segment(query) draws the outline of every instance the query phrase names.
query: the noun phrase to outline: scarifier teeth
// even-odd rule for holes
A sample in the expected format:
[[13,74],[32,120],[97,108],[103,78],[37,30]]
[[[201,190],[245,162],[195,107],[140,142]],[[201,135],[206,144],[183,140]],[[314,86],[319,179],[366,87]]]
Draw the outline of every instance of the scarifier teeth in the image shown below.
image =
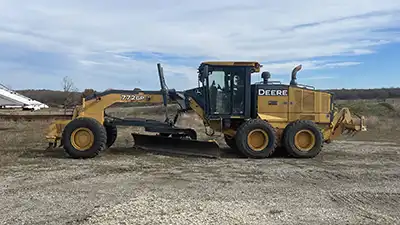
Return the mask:
[[352,137],[356,135],[358,131],[356,130],[350,129],[346,129],[343,133],[343,135]]
[[348,136],[352,136],[354,132],[353,130],[349,129],[345,129],[345,132],[344,130],[343,135]]
[[48,150],[52,149],[54,145],[52,144],[54,143],[50,142],[48,143],[48,147],[45,149]]
[[57,146],[57,142],[49,142],[48,144],[48,148],[47,146],[46,150],[50,150],[56,148]]

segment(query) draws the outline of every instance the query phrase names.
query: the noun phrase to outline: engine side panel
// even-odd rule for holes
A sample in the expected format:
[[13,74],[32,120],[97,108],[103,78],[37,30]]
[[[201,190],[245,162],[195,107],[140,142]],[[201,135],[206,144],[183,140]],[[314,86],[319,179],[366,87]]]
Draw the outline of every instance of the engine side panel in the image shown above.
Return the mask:
[[296,87],[289,87],[289,121],[292,121],[300,119],[303,120],[311,120],[317,123],[330,123],[331,119],[331,103],[331,95],[325,92]]
[[301,119],[302,120],[311,120],[317,123],[327,124],[331,122],[332,116],[332,98],[331,93],[294,86],[275,84],[257,84],[252,85],[253,103],[253,118],[258,116],[271,122],[287,123],[293,121]]
[[288,87],[284,85],[257,85],[254,91],[257,98],[256,106],[256,110],[258,114],[263,114],[267,115],[271,117],[276,117],[276,120],[284,121],[288,121],[288,105],[289,95],[288,97],[289,92]]

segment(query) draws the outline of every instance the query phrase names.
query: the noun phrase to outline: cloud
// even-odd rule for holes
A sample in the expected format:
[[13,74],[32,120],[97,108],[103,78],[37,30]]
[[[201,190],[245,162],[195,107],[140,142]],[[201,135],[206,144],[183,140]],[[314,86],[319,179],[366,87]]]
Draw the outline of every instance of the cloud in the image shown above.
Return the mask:
[[[1,75],[0,82],[5,82],[19,88],[61,88],[59,84],[63,75],[69,75],[80,89],[91,88],[102,90],[109,88],[134,88],[138,86],[144,89],[152,89],[159,88],[156,63],[161,61],[165,67],[168,86],[182,89],[197,84],[196,68],[201,60],[257,60],[263,63],[265,69],[272,72],[288,74],[296,64],[303,64],[303,70],[328,69],[353,66],[363,63],[355,59],[348,59],[359,55],[372,54],[379,51],[379,46],[399,41],[400,2],[389,0],[320,1],[314,0],[302,1],[288,0],[284,1],[260,0],[238,1],[181,1],[175,0],[165,1],[159,0],[137,1],[122,0],[86,1],[50,1],[40,0],[32,2],[19,0],[0,2],[0,46],[7,46],[7,54],[0,52],[0,56],[3,61],[0,65],[0,74],[14,74],[22,79],[17,80]],[[33,76],[37,82],[30,82]],[[23,77],[30,77],[26,82]]]
[[317,76],[313,77],[303,77],[302,80],[324,80],[331,79],[335,79],[335,77],[333,76]]
[[323,60],[308,60],[304,61],[291,61],[275,63],[269,63],[263,64],[263,69],[273,73],[280,74],[289,74],[293,70],[295,66],[300,65],[302,66],[302,71],[307,70],[329,69],[341,67],[353,66],[361,64],[361,62],[349,61],[340,61],[342,62]]

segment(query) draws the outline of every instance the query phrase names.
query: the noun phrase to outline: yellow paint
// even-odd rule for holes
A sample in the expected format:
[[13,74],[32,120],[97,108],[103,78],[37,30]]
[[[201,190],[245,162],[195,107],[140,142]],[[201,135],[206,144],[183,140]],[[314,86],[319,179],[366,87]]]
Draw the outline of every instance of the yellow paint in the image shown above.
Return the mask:
[[314,134],[309,130],[301,130],[295,134],[295,145],[299,150],[304,151],[310,151],[314,146],[316,142],[316,138]]
[[[75,107],[73,112],[72,119],[73,119],[77,118],[82,110],[83,107],[82,106],[78,106],[76,107]],[[83,99],[83,103],[85,100],[86,99]]]
[[330,107],[331,101],[330,94],[313,90],[296,87],[288,87],[288,96],[258,96],[258,117],[276,125],[273,126],[280,128],[286,127],[287,123],[297,120],[310,120],[320,124],[330,124]]
[[50,142],[53,143],[61,139],[63,129],[70,121],[76,118],[83,117],[87,117],[95,119],[102,124],[104,123],[104,110],[110,106],[116,103],[127,103],[131,102],[144,103],[150,103],[159,104],[163,103],[163,99],[162,94],[147,94],[144,92],[140,92],[132,95],[128,95],[121,93],[113,93],[93,99],[86,101],[83,98],[82,105],[75,108],[72,116],[71,120],[57,120],[52,123],[49,127],[49,129],[46,135],[46,139]]
[[200,107],[200,106],[194,99],[190,98],[189,99],[189,103],[192,110],[202,119],[204,124],[208,126],[215,131],[220,132],[229,136],[235,136],[236,134],[236,130],[230,129],[222,129],[221,131],[221,121],[217,120],[208,121],[205,117],[204,109]]
[[223,134],[224,134],[228,136],[233,137],[236,135],[236,130],[230,129],[225,129],[224,131],[223,129]]
[[339,136],[345,131],[354,132],[366,131],[367,129],[365,123],[365,118],[360,116],[360,120],[357,124],[353,118],[348,108],[342,108],[340,111],[335,113],[332,122],[329,127],[326,127],[323,131],[324,139],[328,141],[329,142],[335,139]]
[[[61,138],[64,127],[73,119],[81,117],[89,117],[95,119],[102,124],[104,123],[104,110],[110,106],[116,103],[125,103],[133,102],[142,103],[163,104],[163,99],[162,94],[147,94],[144,92],[140,92],[134,95],[135,97],[124,95],[126,94],[113,93],[93,99],[87,101],[86,102],[84,98],[81,106],[76,107],[73,113],[71,120],[65,120],[67,121],[59,120],[55,121],[50,125],[47,133],[46,138],[49,142],[54,143]],[[203,121],[207,124],[209,124],[205,118],[204,111],[194,99],[190,98],[189,101],[190,106]],[[220,130],[219,125],[213,121],[213,122],[211,127],[216,130]]]
[[222,126],[221,128],[222,123],[221,125],[221,120],[203,120],[207,126],[208,126],[212,129],[217,132],[221,132],[225,133],[225,128],[224,130]]
[[208,126],[215,131],[220,132],[229,136],[233,136],[232,137],[236,135],[236,130],[230,129],[222,129],[221,131],[221,121],[217,120],[208,121],[205,117],[204,109],[200,107],[200,106],[194,99],[190,98],[189,99],[189,103],[192,110],[194,110],[197,115],[202,119],[204,124]]
[[278,120],[284,119],[286,122],[288,119],[288,105],[284,103],[286,102],[287,104],[288,100],[288,96],[258,96],[258,113],[261,114],[270,116],[272,118],[281,118]]
[[70,138],[72,146],[76,149],[80,151],[84,151],[87,150],[93,145],[94,141],[94,135],[92,131],[90,129],[86,128],[79,128],[75,130],[74,130],[72,134],[71,133],[71,138]]
[[268,114],[260,113],[258,114],[259,118],[262,118],[260,119],[265,120],[271,122],[286,122],[288,121],[284,118],[270,115]]
[[296,87],[289,87],[289,96],[288,113],[288,117],[289,121],[302,120],[309,120],[313,121],[317,123],[326,124],[330,124],[330,117],[328,116],[330,112],[331,99],[331,95],[329,93]]
[[162,94],[145,94],[144,92],[140,92],[137,94],[129,95],[121,93],[121,94],[117,93],[107,94],[109,95],[102,96],[96,99],[92,99],[84,102],[82,109],[78,117],[90,117],[95,119],[103,125],[104,119],[104,110],[110,106],[116,103],[127,103],[131,102],[140,103],[162,103],[163,101]]
[[[364,119],[359,123],[354,122],[348,109],[343,109],[339,112],[335,113],[332,123],[331,122],[330,114],[331,106],[331,96],[329,93],[296,87],[289,86],[288,91],[288,96],[258,96],[258,117],[268,122],[280,132],[286,127],[289,122],[299,120],[310,120],[315,122],[321,129],[324,140],[330,141],[336,138],[342,134],[345,129],[354,131],[366,130]],[[302,145],[299,141],[297,144]],[[304,138],[300,138],[300,140],[304,140]],[[307,147],[303,147],[303,149],[307,149]]]
[[193,98],[189,98],[189,103],[190,107],[203,121],[205,120],[205,116],[204,109],[200,107],[200,106]]
[[63,128],[72,120],[55,120],[49,127],[46,135],[46,139],[51,143],[54,143],[59,140],[61,139]]
[[268,134],[263,130],[261,129],[255,129],[250,132],[247,137],[247,142],[250,148],[255,151],[260,151],[267,147],[267,146],[269,142]]
[[261,119],[269,122],[273,127],[281,129],[285,128],[287,125],[287,119],[275,116],[272,116],[267,114],[259,113],[258,116]]

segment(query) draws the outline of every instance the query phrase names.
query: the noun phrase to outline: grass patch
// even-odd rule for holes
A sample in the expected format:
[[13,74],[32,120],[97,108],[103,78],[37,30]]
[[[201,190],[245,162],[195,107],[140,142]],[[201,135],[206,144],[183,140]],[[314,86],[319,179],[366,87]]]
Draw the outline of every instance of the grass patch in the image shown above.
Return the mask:
[[380,140],[385,141],[391,141],[398,142],[398,136],[400,133],[400,105],[396,102],[391,102],[355,100],[356,101],[341,101],[337,103],[338,108],[346,107],[349,108],[352,113],[365,116],[368,131],[357,134],[353,139],[368,141],[376,141]]
[[397,107],[392,104],[385,102],[372,102],[354,101],[344,102],[337,104],[338,108],[342,108],[345,107],[349,108],[351,112],[361,115],[367,116],[374,116],[390,118],[400,118],[400,111]]

